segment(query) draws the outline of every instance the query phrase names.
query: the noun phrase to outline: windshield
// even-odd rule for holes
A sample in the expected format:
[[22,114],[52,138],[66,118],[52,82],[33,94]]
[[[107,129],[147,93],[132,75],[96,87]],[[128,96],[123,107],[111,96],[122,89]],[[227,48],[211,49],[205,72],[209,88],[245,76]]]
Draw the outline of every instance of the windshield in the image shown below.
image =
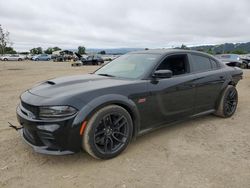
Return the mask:
[[141,78],[143,76],[154,66],[157,60],[160,56],[159,54],[127,54],[121,56],[102,67],[95,72],[95,74],[102,75],[118,77],[133,79]]

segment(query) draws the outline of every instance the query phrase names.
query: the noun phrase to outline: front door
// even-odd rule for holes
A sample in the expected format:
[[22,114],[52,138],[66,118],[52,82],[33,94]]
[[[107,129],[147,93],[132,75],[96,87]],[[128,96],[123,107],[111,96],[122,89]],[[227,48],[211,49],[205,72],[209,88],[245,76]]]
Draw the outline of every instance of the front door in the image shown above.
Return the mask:
[[194,75],[190,74],[189,59],[187,54],[179,54],[177,55],[171,55],[166,57],[160,64],[156,70],[165,70],[167,69],[172,71],[174,75],[170,78],[158,79],[153,79],[148,82],[148,89],[150,92],[149,96],[147,97],[147,101],[150,105],[151,118],[142,118],[146,121],[142,123],[144,129],[154,128],[159,126],[165,123],[181,120],[181,119],[191,115],[194,113],[194,100],[195,90],[193,82],[194,82]]

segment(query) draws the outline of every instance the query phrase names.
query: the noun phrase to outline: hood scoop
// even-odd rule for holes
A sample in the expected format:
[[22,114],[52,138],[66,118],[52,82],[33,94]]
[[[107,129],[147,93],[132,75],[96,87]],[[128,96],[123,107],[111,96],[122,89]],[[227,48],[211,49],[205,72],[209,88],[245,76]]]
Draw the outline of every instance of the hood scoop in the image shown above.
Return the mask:
[[55,85],[55,82],[54,82],[50,80],[49,80],[44,83],[46,83],[51,85]]

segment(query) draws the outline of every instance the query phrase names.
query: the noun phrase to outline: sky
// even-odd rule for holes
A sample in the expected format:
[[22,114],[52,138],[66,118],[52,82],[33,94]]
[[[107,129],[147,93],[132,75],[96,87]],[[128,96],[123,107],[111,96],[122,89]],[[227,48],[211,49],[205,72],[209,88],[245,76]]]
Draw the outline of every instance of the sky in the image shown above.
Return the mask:
[[204,44],[219,44],[227,42],[250,42],[250,0],[244,0],[231,1],[227,0],[132,0],[39,0],[0,0],[0,23],[4,29],[10,31],[10,38],[13,43],[13,47],[19,51],[23,51],[40,46],[44,48],[58,46],[64,49],[76,49],[80,44],[88,48],[118,48],[122,47],[143,48],[154,48],[175,47],[183,44],[190,46]]

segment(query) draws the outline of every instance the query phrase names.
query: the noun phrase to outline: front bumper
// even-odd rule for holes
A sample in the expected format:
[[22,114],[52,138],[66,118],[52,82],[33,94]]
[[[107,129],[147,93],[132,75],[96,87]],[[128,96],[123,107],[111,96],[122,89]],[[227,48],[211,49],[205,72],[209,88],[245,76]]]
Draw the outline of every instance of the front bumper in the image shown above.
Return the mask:
[[20,132],[22,137],[26,144],[27,144],[32,147],[35,152],[43,154],[54,155],[64,155],[71,154],[75,153],[73,151],[63,150],[64,151],[58,150],[52,150],[47,146],[38,146],[34,145],[27,139],[25,134],[24,133],[24,129],[21,129]]
[[74,119],[76,115],[69,117],[65,119],[45,120],[38,120],[31,117],[24,110],[24,108],[21,103],[17,108],[17,117],[18,121],[23,128],[20,132],[25,142],[31,146],[36,152],[45,154],[58,155],[72,154],[81,150],[81,138],[79,134],[80,125],[73,125]]

